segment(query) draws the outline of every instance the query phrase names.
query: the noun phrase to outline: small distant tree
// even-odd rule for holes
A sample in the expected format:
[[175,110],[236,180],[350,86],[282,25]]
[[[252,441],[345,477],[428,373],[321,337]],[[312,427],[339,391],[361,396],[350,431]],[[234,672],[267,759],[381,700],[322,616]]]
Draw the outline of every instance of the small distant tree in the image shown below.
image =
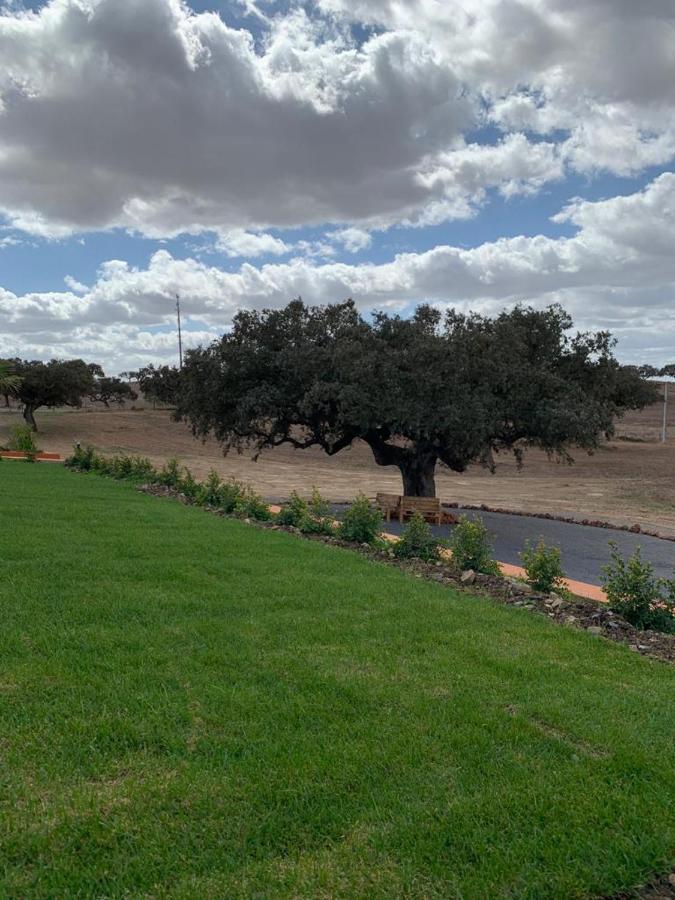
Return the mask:
[[107,409],[112,402],[121,405],[128,400],[136,400],[138,395],[131,385],[119,378],[115,377],[102,376],[95,378],[94,388],[89,397],[93,402],[102,402]]
[[136,376],[140,389],[145,397],[155,401],[169,405],[173,405],[177,403],[181,380],[181,372],[177,367],[165,365],[156,367],[151,364],[133,373],[128,373]]
[[520,463],[525,449],[534,445],[569,462],[573,446],[592,452],[613,430],[615,416],[653,401],[657,390],[634,369],[620,366],[613,355],[613,340],[607,332],[568,334],[573,322],[559,305],[542,310],[518,307],[492,318],[449,311],[446,315],[423,305],[408,319],[377,312],[369,322],[360,315],[353,302],[310,308],[297,299],[282,309],[237,313],[232,330],[207,348],[187,352],[176,416],[187,420],[198,437],[213,433],[226,451],[253,448],[254,453],[286,443],[298,448],[317,446],[332,456],[359,439],[370,445],[376,464],[399,468],[405,495],[435,496],[435,472],[439,463],[458,473],[477,460],[492,468],[495,453],[512,451]]
[[62,406],[80,407],[84,398],[91,395],[94,389],[95,377],[90,366],[80,359],[70,360],[62,360],[54,359],[47,363],[39,361],[22,361],[17,364],[16,371],[21,380],[16,392],[17,397],[23,405],[23,418],[33,430],[38,431],[34,413],[41,407],[52,408]]

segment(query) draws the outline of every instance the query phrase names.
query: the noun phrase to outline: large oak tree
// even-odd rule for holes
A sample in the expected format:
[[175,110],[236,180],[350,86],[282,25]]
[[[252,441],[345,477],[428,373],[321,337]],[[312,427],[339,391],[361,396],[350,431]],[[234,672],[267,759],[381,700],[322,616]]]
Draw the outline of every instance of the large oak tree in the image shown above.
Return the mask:
[[102,369],[96,364],[88,364],[79,359],[71,360],[62,360],[54,359],[48,362],[36,361],[16,361],[15,369],[21,380],[15,393],[23,406],[23,417],[33,430],[38,431],[34,413],[41,407],[51,408],[65,406],[80,407],[83,399],[93,393],[97,377],[103,375]]
[[213,433],[226,451],[253,448],[255,452],[286,443],[298,448],[319,447],[332,456],[359,438],[369,444],[378,465],[399,467],[407,495],[435,496],[435,471],[439,463],[459,473],[476,460],[492,466],[495,453],[513,451],[520,460],[526,447],[536,446],[570,461],[570,448],[595,449],[603,437],[611,435],[615,418],[628,408],[638,408],[653,401],[654,390],[634,369],[620,366],[612,352],[613,342],[608,332],[571,334],[572,321],[557,305],[543,310],[519,307],[492,318],[449,311],[446,315],[422,305],[409,320],[379,312],[368,322],[351,302],[311,309],[298,300],[281,309],[238,313],[232,330],[209,347],[188,352],[176,416],[187,420],[198,437]]

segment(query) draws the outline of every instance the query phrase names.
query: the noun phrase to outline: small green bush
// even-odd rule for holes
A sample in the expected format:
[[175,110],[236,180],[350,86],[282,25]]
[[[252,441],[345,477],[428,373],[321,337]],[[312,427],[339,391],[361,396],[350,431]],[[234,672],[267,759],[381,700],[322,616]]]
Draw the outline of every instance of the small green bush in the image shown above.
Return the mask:
[[65,462],[66,467],[82,472],[93,472],[120,480],[151,481],[157,479],[157,473],[151,462],[147,457],[119,454],[112,457],[105,457],[98,455],[91,446],[82,447],[79,443],[74,449],[73,453]]
[[527,575],[527,581],[535,590],[549,593],[564,585],[564,573],[562,568],[560,547],[546,545],[543,538],[540,538],[536,546],[532,546],[527,540],[523,552],[519,554]]
[[347,511],[338,529],[339,536],[346,541],[364,544],[373,544],[378,536],[382,519],[381,511],[372,507],[367,497],[361,493],[355,499]]
[[300,530],[305,534],[314,534],[318,535],[331,536],[335,534],[335,526],[332,518],[328,517],[319,519],[310,516],[300,525]]
[[312,493],[308,505],[309,511],[312,517],[316,519],[321,519],[330,518],[332,522],[332,512],[329,502],[324,498],[316,487],[313,487]]
[[200,491],[200,485],[195,479],[190,470],[186,467],[184,470],[177,487],[180,492],[186,497],[193,501],[197,499]]
[[639,629],[650,629],[665,632],[675,632],[675,582],[657,578],[651,564],[642,560],[640,548],[636,548],[635,552],[626,560],[621,556],[615,543],[610,541],[610,563],[603,567],[603,586],[608,598],[610,608],[621,615],[629,622]]
[[303,533],[330,536],[335,534],[335,525],[329,502],[322,496],[316,487],[314,487],[308,505],[308,516],[299,527]]
[[212,469],[206,479],[200,486],[199,491],[196,497],[197,502],[201,505],[211,506],[215,507],[220,505],[222,484],[218,472]]
[[92,471],[102,475],[113,475],[115,464],[114,458],[109,458],[96,454],[95,453],[92,463]]
[[94,448],[89,445],[82,447],[79,443],[75,445],[72,455],[65,460],[65,466],[72,469],[83,472],[89,472],[95,467],[96,454]]
[[247,490],[247,486],[231,477],[221,485],[219,491],[219,505],[227,515],[234,512],[238,504],[242,505],[243,498]]
[[35,456],[39,451],[36,441],[34,432],[28,425],[18,424],[11,428],[10,433],[9,449],[18,452],[25,453],[29,460],[34,460]]
[[500,574],[499,567],[492,557],[493,550],[487,529],[480,517],[472,519],[462,515],[453,530],[449,544],[452,554],[453,565],[458,570],[463,571],[469,569],[486,574]]
[[175,457],[171,457],[158,474],[157,480],[159,484],[175,489],[178,489],[181,479],[181,469],[178,461]]
[[290,495],[288,500],[282,507],[276,518],[276,522],[280,525],[301,528],[308,522],[310,515],[310,511],[307,502],[298,495],[294,490]]
[[148,482],[154,482],[158,475],[157,471],[152,463],[147,457],[136,456],[132,458],[132,478]]
[[269,521],[272,517],[269,507],[262,497],[258,494],[249,486],[245,485],[235,503],[232,513],[238,518],[245,518],[254,519],[260,521]]
[[440,555],[440,547],[438,539],[432,534],[430,526],[419,513],[415,513],[406,526],[399,541],[393,547],[394,556],[402,559],[415,558],[430,562],[438,560]]
[[126,455],[120,455],[113,458],[111,466],[111,476],[119,480],[129,480],[135,477],[134,461],[133,457]]

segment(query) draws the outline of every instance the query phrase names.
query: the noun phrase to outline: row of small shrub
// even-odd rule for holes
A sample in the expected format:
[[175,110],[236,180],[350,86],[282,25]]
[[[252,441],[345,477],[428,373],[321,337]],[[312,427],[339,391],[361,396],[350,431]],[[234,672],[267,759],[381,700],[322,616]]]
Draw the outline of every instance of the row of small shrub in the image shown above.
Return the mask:
[[[296,528],[304,534],[335,535],[348,542],[371,546],[384,545],[380,536],[382,515],[362,493],[357,496],[339,524],[335,523],[328,503],[315,488],[308,501],[294,492],[274,518],[262,497],[249,486],[232,478],[224,481],[213,470],[203,482],[196,481],[191,472],[172,458],[158,471],[147,457],[122,455],[103,457],[90,448],[78,446],[65,464],[70,468],[85,472],[94,472],[114,478],[164,485],[183,494],[196,504],[222,510],[225,514],[262,521],[274,520],[277,524]],[[611,543],[610,563],[603,568],[603,585],[611,608],[636,627],[670,632],[675,631],[675,578],[668,580],[656,578],[652,565],[642,560],[639,547],[627,561],[622,558],[615,544]],[[458,572],[470,569],[480,573],[498,575],[500,570],[495,560],[487,528],[479,517],[472,519],[462,516],[453,530],[449,542],[434,537],[429,524],[417,513],[412,518],[391,550],[396,558],[434,562],[440,559],[442,548],[452,550],[452,565]],[[535,546],[527,542],[521,558],[528,582],[536,591],[547,592],[563,589],[564,579],[560,548],[546,545],[542,538]]]
[[277,524],[296,528],[306,534],[317,534],[332,535],[335,530],[329,504],[314,487],[310,500],[306,501],[293,491],[288,500],[277,515],[275,520]]
[[[609,607],[639,629],[650,629],[670,633],[675,632],[675,576],[669,580],[657,577],[651,564],[642,559],[639,546],[627,560],[622,557],[615,543],[610,542],[610,563],[603,567],[603,586],[607,596]],[[432,562],[439,558],[441,548],[446,545],[452,552],[452,566],[460,572],[469,569],[486,574],[499,574],[499,567],[492,557],[492,549],[487,528],[480,518],[470,519],[462,515],[446,544],[434,537],[429,526],[420,515],[415,515],[392,550],[395,556],[401,558],[417,558]],[[541,537],[535,546],[528,542],[520,555],[528,583],[537,591],[544,593],[565,589],[560,547],[547,545]]]
[[271,520],[272,516],[266,503],[250,486],[233,479],[222,481],[217,472],[212,471],[203,482],[198,482],[190,471],[174,458],[170,459],[161,469],[157,469],[147,457],[120,454],[110,457],[101,456],[91,447],[78,446],[64,464],[68,467],[81,472],[92,472],[121,480],[128,480],[140,483],[157,484],[171,488],[182,494],[198,505],[222,509],[225,514],[265,521]]
[[[668,633],[675,632],[675,576],[669,580],[657,577],[651,564],[643,560],[639,545],[627,560],[621,555],[615,542],[610,542],[610,562],[602,568],[602,582],[610,609],[618,613],[631,624],[640,629],[650,629]],[[521,557],[529,583],[537,590],[545,592],[558,589],[562,586],[564,577],[561,561],[561,553],[558,547],[547,546],[542,538],[534,548],[528,543]]]

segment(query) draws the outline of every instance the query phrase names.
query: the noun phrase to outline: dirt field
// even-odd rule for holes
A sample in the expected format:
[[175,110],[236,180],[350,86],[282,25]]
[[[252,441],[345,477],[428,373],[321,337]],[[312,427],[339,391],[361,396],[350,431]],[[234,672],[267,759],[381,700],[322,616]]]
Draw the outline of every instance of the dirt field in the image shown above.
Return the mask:
[[[499,458],[495,476],[476,466],[460,476],[440,469],[436,480],[439,496],[445,501],[488,505],[517,511],[554,513],[582,518],[596,518],[622,525],[638,524],[668,535],[675,535],[675,427],[667,444],[656,442],[660,410],[654,407],[627,418],[619,427],[617,434],[643,440],[616,440],[591,457],[580,451],[573,467],[550,462],[543,453],[529,452],[524,469],[519,472],[511,458]],[[169,413],[162,410],[39,410],[39,445],[46,450],[68,454],[76,440],[91,444],[107,454],[119,451],[146,455],[158,464],[174,454],[199,477],[212,469],[250,482],[269,499],[284,498],[293,489],[306,493],[315,484],[330,500],[341,501],[352,497],[360,490],[372,496],[378,490],[401,491],[401,484],[397,469],[377,467],[367,446],[358,444],[331,459],[318,450],[298,451],[284,447],[265,453],[256,464],[247,456],[232,455],[224,459],[215,442],[196,442],[184,425],[170,421]],[[17,411],[0,410],[0,444],[5,443],[10,425],[21,420]],[[675,425],[675,407],[672,403],[671,427]]]

